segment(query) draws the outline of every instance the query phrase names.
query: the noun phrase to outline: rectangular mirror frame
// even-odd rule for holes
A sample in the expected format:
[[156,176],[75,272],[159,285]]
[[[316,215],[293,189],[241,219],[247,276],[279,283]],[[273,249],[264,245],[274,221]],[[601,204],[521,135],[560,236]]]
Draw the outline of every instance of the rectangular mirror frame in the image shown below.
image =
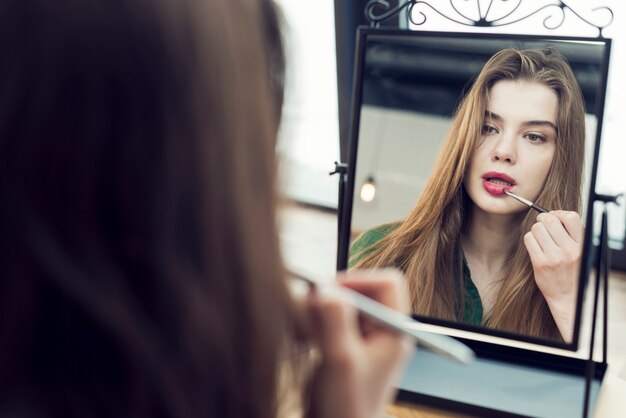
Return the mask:
[[582,316],[582,307],[595,252],[592,244],[593,232],[593,210],[595,198],[596,177],[601,135],[611,42],[611,39],[576,37],[473,33],[419,31],[360,27],[357,34],[357,45],[354,64],[354,79],[349,140],[349,157],[347,181],[343,195],[343,202],[340,202],[339,223],[338,254],[337,262],[338,270],[346,270],[348,263],[356,167],[362,94],[363,65],[368,36],[409,37],[429,36],[470,39],[504,39],[527,41],[568,41],[604,43],[605,47],[600,66],[600,81],[596,98],[596,108],[594,113],[597,118],[597,123],[587,203],[585,225],[585,238],[579,274],[579,281],[573,339],[568,343],[534,337],[477,326],[423,316],[413,315],[415,319],[425,323],[518,341],[559,348],[575,352],[578,349]]

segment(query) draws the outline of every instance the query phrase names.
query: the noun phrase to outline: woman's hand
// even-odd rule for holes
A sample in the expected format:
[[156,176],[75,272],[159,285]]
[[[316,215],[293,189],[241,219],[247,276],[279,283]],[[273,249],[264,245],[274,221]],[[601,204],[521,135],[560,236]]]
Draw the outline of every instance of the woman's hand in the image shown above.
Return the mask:
[[[313,337],[319,348],[322,359],[312,384],[310,417],[321,418],[339,417],[348,418],[381,417],[385,407],[393,398],[393,384],[399,376],[401,370],[413,348],[413,344],[405,337],[399,334],[359,316],[356,309],[329,295],[312,294],[307,303],[313,330]],[[367,271],[352,271],[348,274],[340,276],[341,285],[351,288],[392,308],[404,312],[408,312],[408,304],[400,273],[394,270],[371,270]]]
[[567,342],[571,341],[575,317],[575,309],[578,284],[578,278],[584,238],[584,228],[579,215],[571,211],[552,211],[537,215],[537,222],[524,237],[524,242],[530,256],[534,271],[535,281],[546,300],[563,338]]

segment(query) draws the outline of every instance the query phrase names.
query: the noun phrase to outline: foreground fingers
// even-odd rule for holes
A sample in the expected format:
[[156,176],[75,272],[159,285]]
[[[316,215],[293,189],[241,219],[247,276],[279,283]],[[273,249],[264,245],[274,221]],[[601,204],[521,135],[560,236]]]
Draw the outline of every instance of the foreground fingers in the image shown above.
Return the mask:
[[[359,316],[357,310],[337,297],[331,292],[313,295],[309,299],[309,306],[315,331],[314,335],[321,353],[322,360],[312,386],[313,400],[311,416],[338,417],[380,417],[385,407],[393,398],[393,385],[413,348],[411,342],[400,334]],[[394,309],[406,311],[408,305],[400,276],[397,272],[379,271],[356,272],[341,275],[341,284],[376,300]]]
[[409,306],[408,293],[405,288],[403,275],[398,269],[372,269],[370,270],[355,270],[348,273],[339,273],[338,278],[341,285],[349,288],[403,313],[409,313]]

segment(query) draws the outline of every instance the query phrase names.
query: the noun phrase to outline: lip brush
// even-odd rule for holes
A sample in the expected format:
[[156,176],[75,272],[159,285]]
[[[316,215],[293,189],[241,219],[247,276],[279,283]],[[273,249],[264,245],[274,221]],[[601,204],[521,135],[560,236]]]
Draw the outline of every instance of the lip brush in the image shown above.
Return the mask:
[[302,280],[320,291],[329,291],[354,307],[360,312],[371,319],[386,327],[411,337],[421,345],[436,353],[444,355],[459,362],[467,364],[473,360],[475,355],[473,351],[462,343],[448,336],[414,329],[409,327],[412,324],[416,325],[420,323],[409,316],[388,307],[353,290],[331,283],[324,283],[293,272],[289,272],[293,277]]
[[509,191],[505,191],[506,194],[511,197],[526,205],[535,210],[541,213],[549,213],[547,212],[549,211],[542,207],[535,204],[535,203],[528,200]]

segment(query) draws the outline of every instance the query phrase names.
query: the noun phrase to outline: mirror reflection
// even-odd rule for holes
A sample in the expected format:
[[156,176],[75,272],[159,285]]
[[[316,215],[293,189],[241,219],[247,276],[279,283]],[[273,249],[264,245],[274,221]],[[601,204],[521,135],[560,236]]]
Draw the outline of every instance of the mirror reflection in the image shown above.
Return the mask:
[[[572,341],[579,303],[579,274],[584,241],[583,212],[586,208],[597,121],[595,113],[603,50],[602,43],[547,40],[493,39],[466,39],[430,36],[384,37],[368,36],[361,66],[361,99],[356,152],[349,260],[350,268],[399,267],[407,277],[413,312],[420,316],[568,343]],[[510,196],[510,192],[522,198],[526,204]]]

